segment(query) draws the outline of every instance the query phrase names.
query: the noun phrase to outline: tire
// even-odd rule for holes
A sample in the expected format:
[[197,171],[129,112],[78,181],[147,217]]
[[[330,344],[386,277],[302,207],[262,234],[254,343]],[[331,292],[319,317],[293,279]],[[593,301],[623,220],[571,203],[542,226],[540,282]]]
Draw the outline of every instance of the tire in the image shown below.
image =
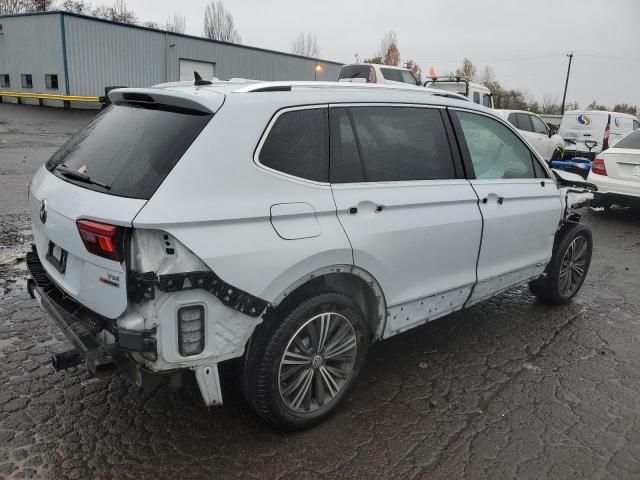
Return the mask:
[[[366,359],[368,344],[367,324],[364,313],[356,302],[342,293],[323,288],[306,291],[291,299],[256,329],[245,357],[243,389],[250,406],[270,425],[283,431],[296,431],[311,427],[323,421],[334,413],[355,382]],[[327,340],[322,343],[323,326],[327,326],[323,337]]]
[[579,291],[588,273],[592,254],[593,242],[590,229],[581,224],[574,224],[565,229],[555,246],[552,258],[543,275],[537,279],[529,283],[530,290],[540,301],[551,304],[560,305],[568,303]]

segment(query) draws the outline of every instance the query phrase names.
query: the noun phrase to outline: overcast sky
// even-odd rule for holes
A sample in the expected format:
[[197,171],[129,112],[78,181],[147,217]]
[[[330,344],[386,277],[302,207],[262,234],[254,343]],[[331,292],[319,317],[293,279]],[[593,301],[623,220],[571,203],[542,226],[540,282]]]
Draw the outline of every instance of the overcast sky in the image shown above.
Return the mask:
[[[293,38],[300,32],[309,32],[317,36],[322,59],[353,63],[356,52],[363,58],[375,54],[385,31],[396,30],[402,61],[413,58],[427,72],[432,65],[440,75],[458,67],[466,55],[481,69],[486,64],[493,66],[497,78],[504,87],[524,90],[529,97],[539,100],[546,94],[561,100],[569,51],[575,51],[566,101],[577,101],[584,107],[593,100],[611,106],[616,103],[640,104],[640,0],[281,0],[224,0],[225,6],[233,15],[244,44],[289,52]],[[142,19],[162,23],[176,11],[185,14],[188,34],[201,35],[206,0],[127,0],[127,4]]]

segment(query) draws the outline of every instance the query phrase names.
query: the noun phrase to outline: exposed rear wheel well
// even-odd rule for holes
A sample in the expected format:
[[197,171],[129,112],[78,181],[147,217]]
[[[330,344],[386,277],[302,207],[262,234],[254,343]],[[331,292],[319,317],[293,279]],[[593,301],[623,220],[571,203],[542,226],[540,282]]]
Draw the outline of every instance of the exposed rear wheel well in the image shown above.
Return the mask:
[[325,287],[344,294],[353,299],[361,308],[367,320],[371,341],[382,339],[382,328],[384,328],[384,322],[386,307],[382,293],[377,285],[373,280],[369,281],[355,274],[348,272],[336,272],[317,276],[300,285],[286,295],[282,301],[276,306],[273,313],[279,310],[285,310],[294,304],[301,294],[311,289]]

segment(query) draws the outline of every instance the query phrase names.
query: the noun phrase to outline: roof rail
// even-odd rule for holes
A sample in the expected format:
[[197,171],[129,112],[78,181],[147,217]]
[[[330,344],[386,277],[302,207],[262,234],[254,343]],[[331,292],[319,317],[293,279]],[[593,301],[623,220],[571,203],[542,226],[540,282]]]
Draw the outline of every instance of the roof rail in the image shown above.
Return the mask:
[[274,82],[261,82],[253,83],[240,87],[232,92],[237,93],[249,93],[275,91],[290,91],[294,89],[350,89],[399,90],[416,92],[469,101],[466,97],[456,93],[443,90],[433,89],[428,89],[420,86],[367,83],[335,82],[315,81],[276,81]]

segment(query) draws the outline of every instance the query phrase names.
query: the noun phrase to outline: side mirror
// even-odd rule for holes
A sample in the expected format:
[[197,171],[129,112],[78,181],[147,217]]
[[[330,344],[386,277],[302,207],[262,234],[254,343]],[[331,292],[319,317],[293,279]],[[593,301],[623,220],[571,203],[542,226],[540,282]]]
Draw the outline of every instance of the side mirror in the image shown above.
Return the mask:
[[549,138],[550,138],[557,133],[557,130],[553,127],[549,127],[548,132],[548,134]]

